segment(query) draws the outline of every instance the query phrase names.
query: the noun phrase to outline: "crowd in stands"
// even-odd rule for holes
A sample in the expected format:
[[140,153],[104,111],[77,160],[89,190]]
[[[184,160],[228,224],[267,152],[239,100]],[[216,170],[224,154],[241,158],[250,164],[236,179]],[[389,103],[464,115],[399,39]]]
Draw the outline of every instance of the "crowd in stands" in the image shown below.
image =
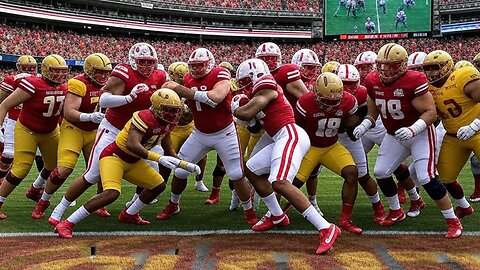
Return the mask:
[[[205,47],[211,50],[218,61],[228,61],[237,65],[248,57],[254,57],[256,48],[262,41],[250,43],[234,41],[206,41],[201,43],[197,40],[175,40],[163,40],[158,37],[146,39],[143,38],[100,34],[87,34],[70,31],[54,31],[37,28],[32,28],[4,25],[0,25],[0,52],[12,54],[29,54],[37,56],[43,56],[53,53],[59,54],[68,59],[83,59],[91,53],[96,52],[102,52],[109,56],[113,62],[126,62],[128,58],[128,49],[135,43],[143,41],[151,43],[157,50],[160,62],[166,66],[174,61],[186,61],[193,50],[199,47]],[[284,62],[289,62],[293,54],[301,48],[310,48],[318,54],[322,61],[336,60],[342,63],[351,63],[359,53],[368,50],[378,51],[380,47],[388,41],[384,40],[368,40],[366,41],[336,41],[309,43],[302,42],[296,43],[278,43],[282,51]],[[451,38],[435,39],[431,38],[413,39],[404,39],[397,41],[404,46],[408,52],[423,51],[427,52],[437,49],[444,49],[450,52],[455,60],[471,60],[476,53],[480,52],[480,37],[468,37],[456,36]]]

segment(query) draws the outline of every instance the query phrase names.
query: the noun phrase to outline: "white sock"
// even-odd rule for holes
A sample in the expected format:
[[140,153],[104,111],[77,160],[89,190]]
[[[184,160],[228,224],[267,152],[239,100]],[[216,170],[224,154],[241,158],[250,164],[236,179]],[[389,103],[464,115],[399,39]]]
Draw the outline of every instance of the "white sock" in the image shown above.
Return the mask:
[[283,212],[278,202],[274,192],[271,193],[271,194],[267,196],[262,198],[262,199],[265,203],[271,214],[275,216],[279,216],[283,214]]
[[47,192],[44,191],[41,197],[41,199],[45,201],[49,201],[52,195],[47,193]]
[[413,201],[420,199],[420,197],[416,189],[416,187],[412,188],[411,190],[407,190],[407,192],[411,200],[415,200]]
[[148,204],[143,203],[138,197],[130,206],[126,211],[126,213],[130,215],[134,215],[136,214]]
[[128,209],[139,196],[138,194],[134,193],[134,194],[131,200],[126,203],[125,205],[127,209]]
[[73,213],[67,218],[68,221],[73,223],[76,224],[80,221],[89,216],[90,214],[85,208],[83,205]]
[[0,203],[4,203],[6,199],[6,197],[0,196]]
[[61,220],[62,217],[64,213],[71,203],[71,202],[65,199],[65,197],[63,197],[60,203],[56,206],[51,215],[51,217],[55,219],[56,220]]
[[375,192],[377,193],[372,196],[368,196],[367,194],[368,198],[372,204],[378,203],[380,201],[380,197],[378,192]]
[[387,197],[388,201],[389,201],[390,209],[395,210],[401,209],[400,208],[400,204],[398,199],[398,195],[396,193],[395,195],[391,197]]
[[174,203],[179,203],[179,202],[181,195],[182,194],[177,194],[179,195],[172,193],[171,194],[171,201]]
[[32,185],[37,189],[40,189],[45,183],[47,179],[41,178],[43,177],[39,174],[36,180],[34,181]]
[[252,202],[250,197],[247,201],[241,201],[243,209],[246,210],[247,210],[253,207]]
[[466,199],[465,198],[465,197],[460,198],[462,199],[455,199],[456,203],[457,201],[458,206],[460,206],[462,208],[466,208],[470,207],[470,205]]
[[315,209],[311,204],[302,214],[302,216],[315,226],[317,230],[319,230],[324,229],[330,227],[330,223],[323,218]]
[[446,210],[441,210],[442,214],[443,214],[444,218],[457,218],[454,212],[453,208],[453,207]]

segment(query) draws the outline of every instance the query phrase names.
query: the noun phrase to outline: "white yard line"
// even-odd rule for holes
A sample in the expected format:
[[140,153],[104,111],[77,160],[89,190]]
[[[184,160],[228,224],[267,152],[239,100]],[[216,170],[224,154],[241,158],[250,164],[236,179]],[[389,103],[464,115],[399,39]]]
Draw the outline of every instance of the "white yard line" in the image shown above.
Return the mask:
[[[206,230],[204,231],[120,231],[98,232],[74,232],[74,236],[94,236],[98,237],[113,236],[193,236],[216,235],[242,235],[265,234],[299,235],[314,235],[319,233],[313,230],[287,230],[283,231],[279,230],[268,231],[262,233],[258,233],[251,230]],[[363,235],[383,236],[406,235],[404,236],[413,235],[444,235],[446,231],[363,231]],[[21,233],[0,233],[0,238],[5,237],[46,237],[59,236],[55,233],[51,232],[25,232]],[[468,231],[463,233],[464,236],[480,236],[480,231]]]
[[380,23],[378,9],[378,0],[375,0],[376,8],[377,25],[378,33],[381,33]]

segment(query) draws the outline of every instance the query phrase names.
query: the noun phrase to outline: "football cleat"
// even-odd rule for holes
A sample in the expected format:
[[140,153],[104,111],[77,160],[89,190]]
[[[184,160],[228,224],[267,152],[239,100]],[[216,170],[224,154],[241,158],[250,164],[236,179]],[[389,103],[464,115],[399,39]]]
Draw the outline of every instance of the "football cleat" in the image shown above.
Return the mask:
[[316,251],[316,254],[323,254],[329,251],[333,246],[337,237],[341,234],[341,230],[336,225],[332,224],[331,223],[330,227],[325,229],[319,230],[320,240],[320,244]]
[[220,199],[219,195],[220,191],[220,188],[212,188],[212,191],[209,197],[204,203],[204,204],[208,205],[212,205],[218,203]]
[[61,238],[69,239],[73,237],[73,235],[72,235],[75,224],[67,220],[64,220],[57,225],[54,230],[55,233],[58,233]]
[[359,235],[362,234],[363,230],[361,228],[354,224],[352,220],[348,219],[344,219],[339,222],[339,227],[351,233]]
[[38,203],[41,198],[44,189],[43,187],[38,189],[31,185],[29,189],[26,191],[25,196],[29,199],[30,199],[35,202]]
[[395,210],[390,209],[389,215],[384,219],[379,222],[378,224],[382,226],[390,226],[394,225],[399,222],[405,219],[406,217],[406,216],[402,208]]
[[405,190],[401,184],[399,183],[397,183],[397,193],[400,204],[405,204],[407,199],[406,197]]
[[202,192],[208,192],[209,190],[205,185],[203,181],[196,181],[195,184],[195,190]]
[[39,219],[43,218],[44,214],[44,213],[46,210],[50,205],[50,201],[45,201],[41,199],[40,199],[36,205],[32,213],[32,218],[35,219]]
[[125,223],[139,225],[149,225],[150,223],[150,221],[142,219],[138,212],[137,213],[133,215],[129,215],[126,211],[128,209],[124,208],[120,214],[118,219],[120,223]]
[[111,216],[111,214],[107,211],[105,207],[103,207],[95,211],[95,215],[96,214],[99,216],[104,217],[106,218]]
[[457,206],[454,212],[458,219],[460,219],[466,216],[471,215],[474,211],[474,209],[470,206],[466,208],[463,208],[459,206]]
[[479,202],[480,200],[480,190],[475,190],[469,198],[470,201],[473,202]]
[[266,216],[263,216],[262,219],[252,226],[252,230],[255,231],[266,231],[271,229],[276,226],[283,227],[287,227],[290,223],[289,219],[287,215],[283,213],[283,214],[279,216],[275,216],[271,215],[270,217]]
[[421,197],[417,200],[411,200],[410,205],[410,207],[406,215],[413,218],[416,217],[420,214],[420,210],[426,207],[426,205]]
[[255,225],[258,221],[258,216],[257,218],[256,214],[252,206],[252,208],[248,209],[244,211],[244,217],[248,224],[253,225]]
[[60,223],[60,220],[57,220],[52,217],[51,216],[48,220],[48,223],[55,227]]
[[240,204],[240,200],[237,195],[235,191],[233,190],[232,189],[231,196],[231,200],[229,208],[230,211],[236,211],[238,208]]
[[374,212],[373,219],[378,225],[385,217],[386,212],[383,205],[381,201],[372,204],[373,210]]
[[179,204],[177,203],[173,203],[170,199],[166,207],[161,212],[157,214],[156,219],[161,220],[165,220],[169,218],[173,215],[178,214],[180,211]]
[[448,218],[446,219],[448,227],[448,231],[446,235],[444,236],[447,238],[457,238],[461,236],[462,234],[463,228],[459,219],[457,218]]

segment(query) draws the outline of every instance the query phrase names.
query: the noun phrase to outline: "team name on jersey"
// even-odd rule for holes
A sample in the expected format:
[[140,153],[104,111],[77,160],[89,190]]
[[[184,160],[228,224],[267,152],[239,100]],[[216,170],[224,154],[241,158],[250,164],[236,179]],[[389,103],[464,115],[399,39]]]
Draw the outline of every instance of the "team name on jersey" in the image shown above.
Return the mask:
[[64,95],[64,91],[60,91],[56,90],[58,91],[46,91],[46,95]]

